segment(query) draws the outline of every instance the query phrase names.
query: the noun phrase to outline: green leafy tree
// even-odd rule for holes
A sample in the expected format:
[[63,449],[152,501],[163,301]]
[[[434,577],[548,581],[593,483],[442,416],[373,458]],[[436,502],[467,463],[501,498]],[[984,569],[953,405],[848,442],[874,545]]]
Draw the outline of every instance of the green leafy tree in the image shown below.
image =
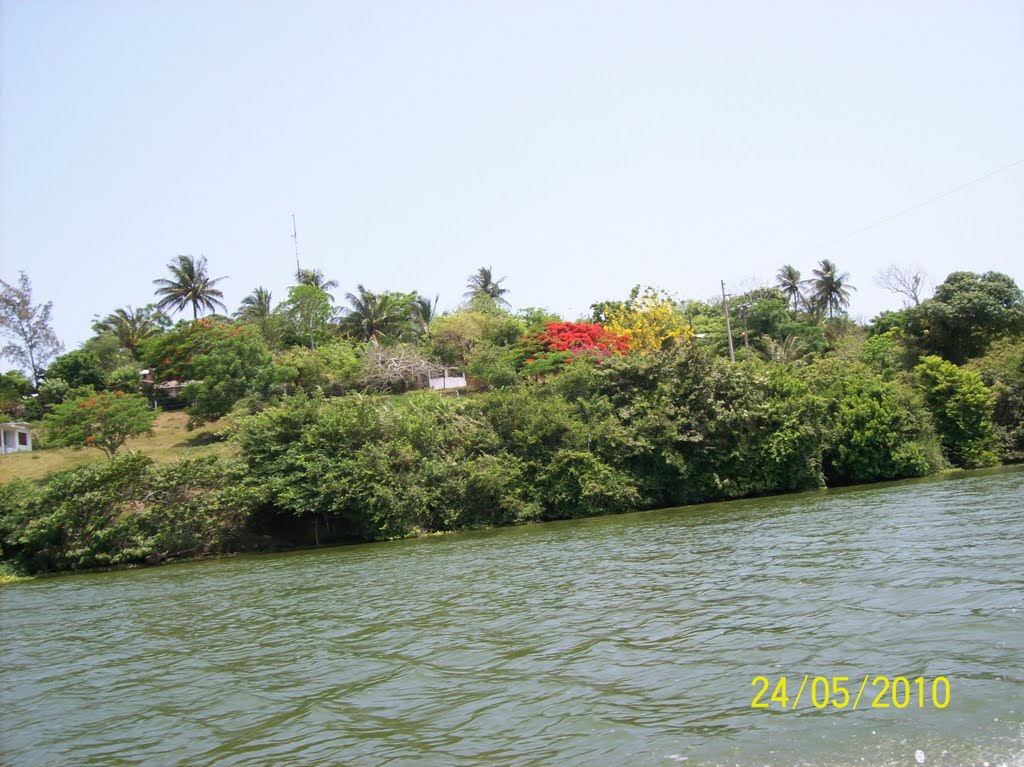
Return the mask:
[[183,395],[191,401],[186,411],[190,417],[190,427],[223,417],[241,400],[248,399],[254,404],[264,403],[281,393],[282,383],[295,377],[295,371],[276,366],[263,338],[249,328],[242,326],[231,328],[213,340],[208,351],[193,358],[192,366],[196,381],[185,388]]
[[1024,463],[1024,338],[1003,338],[994,343],[985,356],[971,361],[967,367],[980,375],[984,383],[992,390],[995,399],[993,420],[995,426],[1001,460],[1007,463]]
[[517,343],[522,339],[526,326],[520,319],[502,314],[466,309],[439,317],[431,323],[429,343],[433,356],[445,365],[469,365],[477,354],[487,354],[488,347],[507,347]]
[[336,312],[330,297],[324,290],[311,285],[298,285],[289,289],[288,298],[279,308],[289,323],[294,337],[302,344],[312,349],[325,342],[330,338],[330,326]]
[[910,371],[918,362],[918,354],[909,346],[900,327],[893,327],[885,332],[871,334],[856,351],[858,359],[886,380],[891,380],[902,372]]
[[217,342],[235,327],[222,319],[209,317],[198,320],[180,322],[167,332],[147,339],[140,348],[140,355],[156,381],[172,380],[186,381],[198,378],[194,368],[194,360],[201,355],[207,354]]
[[140,372],[137,364],[135,365],[125,365],[114,369],[110,374],[107,380],[107,388],[112,391],[121,391],[127,393],[138,393],[140,388]]
[[[59,404],[64,401],[67,397],[73,393],[71,387],[62,379],[58,377],[52,377],[43,381],[38,390],[38,396],[34,400],[45,409],[49,409],[51,406]],[[42,411],[39,414],[41,418]]]
[[923,357],[914,371],[914,377],[924,396],[925,404],[933,416],[946,458],[955,467],[974,468],[992,465],[997,463],[995,433],[993,422],[993,396],[976,373],[935,356]]
[[994,340],[1004,335],[1024,332],[1024,295],[1013,279],[1003,273],[991,272],[980,274],[969,272],[953,272],[935,291],[934,297],[921,303],[919,307],[908,311],[908,333],[915,338],[924,352],[937,354],[954,363],[961,364],[970,359],[982,356]]
[[515,317],[522,325],[524,333],[533,333],[540,332],[551,323],[557,323],[565,321],[560,315],[545,308],[539,307],[525,307],[516,312]]
[[0,333],[12,341],[0,349],[0,357],[7,357],[27,371],[32,378],[34,387],[38,389],[44,370],[49,362],[63,351],[63,345],[58,339],[51,326],[52,302],[33,306],[31,283],[25,272],[21,272],[16,287],[0,279]]
[[822,395],[826,410],[823,419],[823,469],[829,485],[883,481],[924,475],[939,470],[944,464],[939,442],[932,424],[932,419],[919,393],[900,381],[885,378],[860,363],[830,357],[809,367],[805,373],[815,390]]
[[24,412],[25,408],[24,398],[30,394],[32,387],[31,383],[21,372],[12,370],[0,375],[0,414],[10,417],[19,416]]
[[207,271],[207,261],[204,256],[197,259],[190,255],[179,255],[166,266],[171,274],[171,279],[161,278],[153,281],[157,286],[156,295],[161,296],[157,306],[160,310],[171,309],[179,313],[191,304],[194,319],[198,318],[200,311],[213,311],[218,308],[226,310],[226,306],[222,303],[223,292],[213,286],[225,278],[211,278]]
[[308,394],[313,394],[320,390],[325,396],[337,396],[360,387],[363,378],[364,360],[360,348],[348,340],[338,338],[312,349],[297,346],[289,349],[277,357],[277,361],[283,366],[295,372],[295,376],[289,383]]
[[78,448],[93,447],[101,450],[111,459],[127,439],[145,434],[150,434],[157,414],[141,395],[118,392],[96,393],[90,390],[78,390],[78,395],[70,398],[54,408],[44,419],[46,437],[51,444]]
[[[138,359],[135,352],[122,346],[120,340],[111,332],[100,332],[85,341],[82,345],[81,350],[95,355],[104,371],[110,372],[119,367],[126,365],[137,365]],[[145,342],[141,340],[139,350]]]
[[47,368],[46,379],[62,379],[72,389],[87,387],[98,389],[104,388],[107,383],[108,373],[102,366],[97,356],[91,352],[79,349],[60,356]]

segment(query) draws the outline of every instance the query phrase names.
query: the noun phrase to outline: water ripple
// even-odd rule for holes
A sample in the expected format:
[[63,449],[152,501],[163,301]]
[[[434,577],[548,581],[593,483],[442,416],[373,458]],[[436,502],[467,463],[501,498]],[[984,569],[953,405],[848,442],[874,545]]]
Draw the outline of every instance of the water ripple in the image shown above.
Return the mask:
[[[285,765],[824,765],[913,763],[916,749],[927,753],[927,765],[1023,764],[1024,692],[1024,471],[1003,471],[430,539],[55,579],[3,588],[1,761],[13,767],[156,765],[280,766]],[[800,710],[752,710],[753,676],[800,678],[803,674],[950,677],[953,701],[948,709]]]

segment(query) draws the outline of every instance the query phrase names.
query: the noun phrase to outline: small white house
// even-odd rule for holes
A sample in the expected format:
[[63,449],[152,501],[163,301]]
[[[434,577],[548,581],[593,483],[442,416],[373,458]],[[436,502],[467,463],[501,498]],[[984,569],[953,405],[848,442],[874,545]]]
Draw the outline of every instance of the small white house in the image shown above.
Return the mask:
[[32,438],[29,424],[24,422],[0,423],[0,454],[28,451],[32,451]]
[[433,390],[445,390],[466,387],[467,383],[465,376],[461,371],[449,368],[442,368],[438,377],[429,377],[429,387]]

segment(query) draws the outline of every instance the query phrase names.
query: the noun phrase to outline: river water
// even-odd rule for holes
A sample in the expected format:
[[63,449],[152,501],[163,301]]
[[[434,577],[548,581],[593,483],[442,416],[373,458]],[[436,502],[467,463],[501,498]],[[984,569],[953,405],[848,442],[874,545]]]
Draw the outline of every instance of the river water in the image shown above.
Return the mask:
[[[1024,470],[1000,471],[390,543],[238,558],[19,583],[0,589],[3,613],[1,763],[13,767],[154,765],[281,766],[290,765],[912,765],[1024,765]],[[910,688],[882,709],[870,705],[886,685],[878,677],[908,677]],[[767,708],[752,708],[758,675],[768,679]],[[850,703],[841,710],[842,692],[824,693],[841,676],[849,677]],[[786,675],[788,706],[768,699]],[[856,711],[852,700],[866,674],[870,676]],[[793,701],[805,674],[810,678],[798,704]]]

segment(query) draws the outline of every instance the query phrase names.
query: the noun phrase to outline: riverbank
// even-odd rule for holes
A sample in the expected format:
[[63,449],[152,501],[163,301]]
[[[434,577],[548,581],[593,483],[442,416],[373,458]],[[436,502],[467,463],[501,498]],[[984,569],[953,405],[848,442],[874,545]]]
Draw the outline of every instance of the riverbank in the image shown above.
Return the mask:
[[[179,558],[165,557],[149,562],[145,561],[26,575],[16,573],[8,562],[0,562],[0,587],[8,585],[89,572],[94,573],[149,569],[166,565],[182,565],[199,562],[230,559],[247,556],[259,557],[366,545],[362,542],[327,540],[318,544],[311,542],[312,530],[303,539],[289,542],[281,538],[265,538],[266,545],[226,552],[191,555]],[[846,494],[870,490],[908,490],[918,484],[927,485],[936,481],[948,480],[955,481],[967,478],[981,479],[987,477],[997,479],[1004,475],[1019,472],[1024,474],[1024,464],[1012,464],[972,470],[948,468],[930,475],[909,479],[895,480],[787,493],[743,498],[731,502],[730,508],[738,509],[773,503],[773,499],[803,499],[807,502],[823,499],[842,499]],[[440,531],[415,531],[405,536],[375,542],[382,543],[443,538],[485,532],[496,532],[509,526],[491,526]],[[594,519],[598,520],[624,516],[678,512],[689,513],[711,513],[721,502],[704,502],[689,505],[627,511]],[[549,522],[532,522],[529,526],[545,525]],[[568,520],[552,520],[553,524]]]
[[998,463],[991,397],[977,375],[930,357],[906,374],[878,371],[857,360],[827,358],[793,367],[757,362],[735,365],[688,345],[652,355],[610,358],[598,365],[575,363],[553,379],[450,399],[425,390],[400,396],[351,394],[331,399],[297,393],[255,414],[232,417],[229,441],[166,463],[137,452],[58,474],[43,482],[14,481],[0,484],[0,547],[17,574],[88,569],[307,544],[388,540],[438,532],[518,525],[923,476],[951,467],[971,468]]
[[[294,762],[377,766],[383,753],[402,763],[469,767],[495,761],[525,765],[788,765],[914,764],[919,749],[932,767],[1014,763],[1024,719],[1024,688],[1017,670],[1024,649],[1020,615],[1021,570],[997,565],[1021,560],[1024,472],[1014,468],[872,485],[369,545],[222,559],[16,585],[3,594],[5,629],[0,683],[8,692],[3,725],[6,762],[21,766],[75,763],[83,767],[138,762],[276,767],[285,751]],[[908,707],[873,708],[875,676],[926,678],[924,705],[919,707],[916,682]],[[850,706],[841,711],[811,681],[793,709],[802,675],[850,678]],[[792,684],[787,708],[753,709],[758,675]],[[932,705],[931,682],[941,675],[950,680],[950,702],[943,710]],[[850,710],[865,674],[872,675],[857,710]]]

